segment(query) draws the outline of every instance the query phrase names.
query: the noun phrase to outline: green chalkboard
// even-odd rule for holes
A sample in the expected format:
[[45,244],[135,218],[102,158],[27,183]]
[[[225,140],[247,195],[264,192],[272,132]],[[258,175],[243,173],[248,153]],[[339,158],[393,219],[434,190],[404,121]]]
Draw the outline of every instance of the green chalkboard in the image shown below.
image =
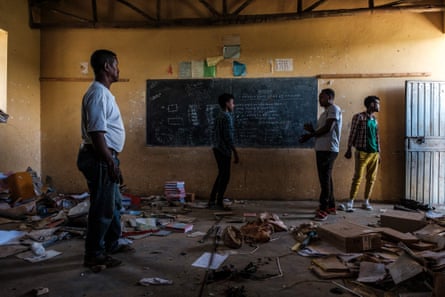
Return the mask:
[[211,146],[211,133],[213,126],[213,120],[219,108],[217,101],[218,96],[223,93],[232,93],[235,98],[234,120],[235,128],[235,142],[238,147],[271,147],[275,148],[288,147],[313,147],[313,142],[299,144],[298,137],[304,133],[303,126],[306,122],[315,122],[317,115],[317,79],[312,78],[267,78],[201,79],[169,79],[147,80],[147,144],[155,146]]

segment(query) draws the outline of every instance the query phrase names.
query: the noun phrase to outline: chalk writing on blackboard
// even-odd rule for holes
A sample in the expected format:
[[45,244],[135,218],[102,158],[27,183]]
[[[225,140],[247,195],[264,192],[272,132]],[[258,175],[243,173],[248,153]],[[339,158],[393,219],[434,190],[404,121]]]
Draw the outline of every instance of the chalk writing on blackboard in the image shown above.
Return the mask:
[[236,145],[240,147],[312,147],[312,141],[301,145],[298,141],[298,137],[303,133],[303,125],[307,122],[315,122],[317,115],[317,82],[315,78],[243,78],[241,79],[178,79],[170,80],[164,79],[147,81],[147,144],[157,146],[211,146],[211,133],[215,116],[218,111],[217,99],[220,94],[227,92],[233,94],[235,98],[235,105],[234,116],[236,132]]

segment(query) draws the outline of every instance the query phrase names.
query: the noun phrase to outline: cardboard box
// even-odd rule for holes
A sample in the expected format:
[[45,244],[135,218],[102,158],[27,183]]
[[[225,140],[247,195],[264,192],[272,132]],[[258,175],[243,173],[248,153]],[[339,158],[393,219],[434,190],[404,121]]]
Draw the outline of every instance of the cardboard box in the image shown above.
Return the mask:
[[418,230],[426,226],[427,224],[424,213],[414,212],[401,211],[397,210],[390,210],[380,215],[380,225],[383,227],[388,227],[396,230],[402,232],[413,232]]
[[434,292],[433,296],[436,297],[442,296],[442,295],[445,290],[445,273],[443,272],[435,272],[434,275]]
[[15,201],[19,199],[23,199],[23,200],[34,197],[35,195],[34,191],[34,187],[32,177],[28,172],[18,172],[11,175],[7,178],[8,187],[11,194],[12,201]]
[[325,240],[343,251],[348,252],[346,253],[361,252],[377,249],[381,248],[381,235],[374,230],[365,226],[359,225],[347,220],[343,220],[332,224],[325,224],[317,228],[318,236],[323,240]]
[[194,202],[195,200],[195,193],[186,193],[185,200],[185,201],[190,202]]

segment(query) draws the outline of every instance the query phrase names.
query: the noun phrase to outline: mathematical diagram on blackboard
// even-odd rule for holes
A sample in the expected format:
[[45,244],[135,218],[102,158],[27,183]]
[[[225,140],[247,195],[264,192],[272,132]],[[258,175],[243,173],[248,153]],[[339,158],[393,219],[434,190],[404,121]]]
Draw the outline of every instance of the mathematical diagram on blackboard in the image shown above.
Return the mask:
[[147,80],[147,144],[157,146],[210,146],[214,119],[219,110],[217,100],[219,95],[223,93],[232,93],[235,98],[234,120],[235,130],[235,144],[240,147],[311,147],[313,143],[300,144],[298,140],[299,136],[304,133],[303,127],[304,123],[309,122],[315,123],[317,115],[317,82],[315,78],[242,78],[238,79],[175,79]]

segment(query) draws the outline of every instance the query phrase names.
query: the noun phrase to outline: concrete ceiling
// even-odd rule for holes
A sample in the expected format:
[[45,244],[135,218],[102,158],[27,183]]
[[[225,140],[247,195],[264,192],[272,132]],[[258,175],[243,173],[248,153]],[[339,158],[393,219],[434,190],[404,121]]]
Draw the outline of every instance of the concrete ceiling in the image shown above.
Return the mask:
[[29,0],[29,17],[30,27],[38,29],[51,28],[152,28],[193,26],[194,27],[205,27],[222,25],[260,23],[346,15],[354,15],[362,13],[398,12],[403,11],[422,13],[444,11],[445,5],[443,0],[401,0],[397,1],[379,0],[356,0],[352,1],[340,0]]

